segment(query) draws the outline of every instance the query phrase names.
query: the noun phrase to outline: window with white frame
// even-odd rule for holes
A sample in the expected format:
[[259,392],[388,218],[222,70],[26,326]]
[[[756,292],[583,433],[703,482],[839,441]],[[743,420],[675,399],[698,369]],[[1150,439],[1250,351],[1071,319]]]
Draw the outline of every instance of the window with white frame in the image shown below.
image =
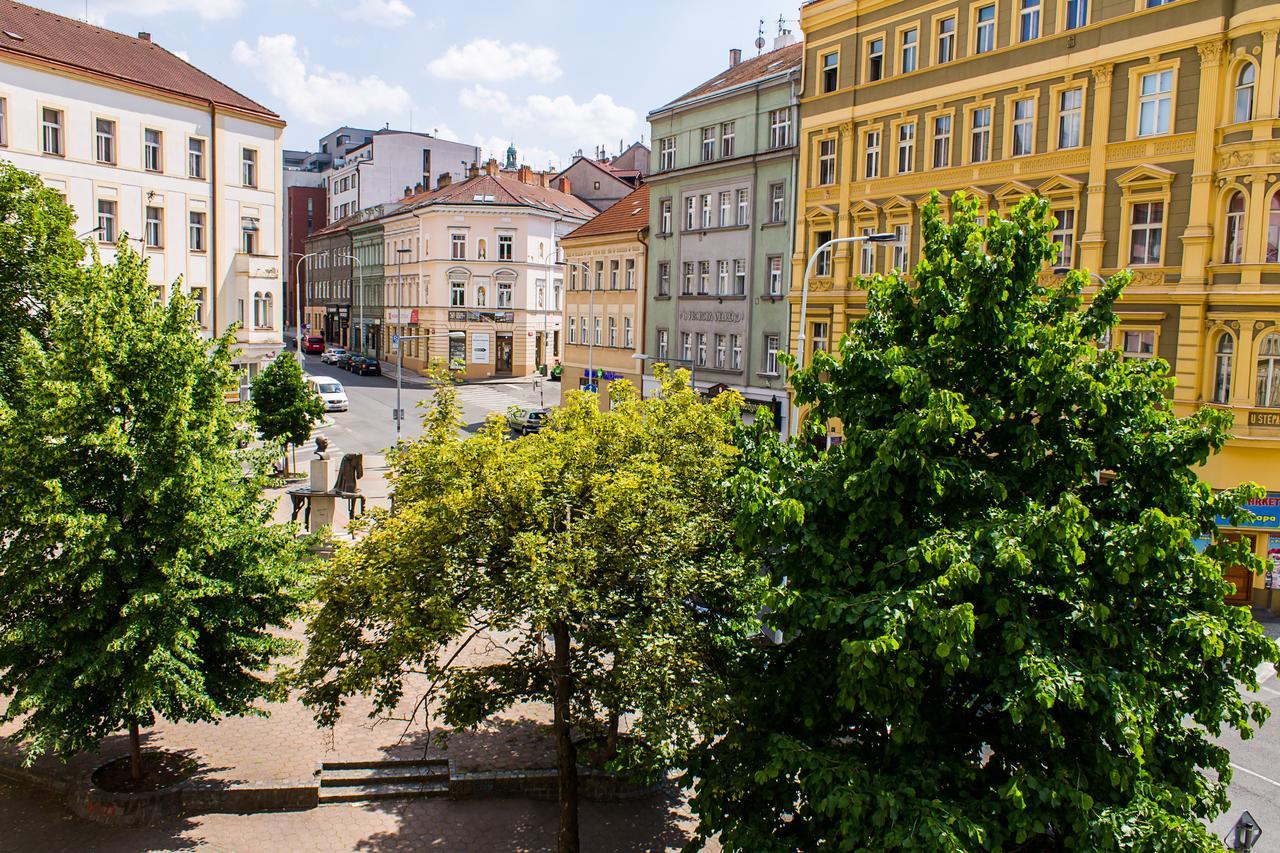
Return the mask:
[[695,230],[697,226],[697,196],[689,196],[686,200],[686,219],[685,228],[689,231]]
[[1269,334],[1260,343],[1257,364],[1257,390],[1256,401],[1258,406],[1270,408],[1280,407],[1280,334]]
[[697,347],[696,358],[696,364],[699,366],[705,366],[707,363],[707,336],[703,333],[697,333],[696,338]]
[[1235,191],[1230,197],[1226,210],[1225,218],[1223,262],[1229,264],[1240,264],[1243,260],[1246,206],[1243,194]]
[[242,148],[242,184],[246,187],[258,187],[258,177],[257,150],[250,148]]
[[676,137],[666,137],[659,140],[659,169],[662,171],[669,171],[675,169],[676,141]]
[[692,361],[692,334],[687,332],[682,332],[680,337],[681,339],[681,361],[688,363]]
[[192,287],[190,291],[190,296],[195,306],[195,321],[198,326],[205,327],[205,309],[207,298],[207,292],[205,288],[201,287]]
[[1036,103],[1034,98],[1025,98],[1014,101],[1013,108],[1011,150],[1012,156],[1025,156],[1034,153],[1035,127],[1035,111]]
[[725,260],[720,260],[717,266],[717,293],[722,296],[730,294],[729,267],[729,262]]
[[838,87],[839,52],[830,52],[821,57],[821,79],[822,83],[821,90],[823,94],[835,92]]
[[881,130],[871,130],[866,133],[864,149],[864,178],[868,179],[880,177]]
[[692,295],[694,291],[695,266],[693,262],[685,262],[683,268],[684,273],[682,279],[682,295]]
[[633,258],[627,258],[624,264],[624,289],[630,291],[635,290],[636,286],[635,278],[636,270],[636,260]]
[[8,106],[6,98],[0,97],[0,147],[4,147],[8,145],[7,119],[8,117]]
[[147,205],[145,209],[144,243],[147,248],[163,248],[163,209],[158,206]]
[[467,239],[465,234],[461,233],[453,233],[450,235],[451,247],[451,260],[466,260]]
[[451,307],[461,308],[466,306],[466,285],[465,280],[459,279],[452,279],[450,283],[451,301]]
[[192,138],[188,140],[188,174],[190,178],[205,179],[205,140]]
[[916,129],[915,122],[899,125],[897,135],[897,174],[907,174],[914,170],[915,133]]
[[593,316],[593,341],[595,346],[602,346],[602,318],[598,316]]
[[970,161],[974,163],[990,161],[991,153],[992,109],[988,106],[974,109],[971,114]]
[[782,295],[782,284],[783,258],[780,256],[771,256],[768,260],[769,269],[768,282],[768,295],[776,297]]
[[1082,143],[1083,109],[1083,88],[1071,88],[1058,93],[1058,108],[1057,148],[1064,149],[1079,147]]
[[670,262],[664,261],[658,264],[658,295],[665,297],[670,295],[671,279],[671,267]]
[[832,257],[834,247],[828,246],[824,249],[822,248],[832,240],[832,232],[828,230],[814,232],[813,250],[819,252],[817,259],[814,266],[815,274],[820,277],[829,277],[832,273]]
[[955,59],[955,45],[957,18],[953,15],[940,19],[937,23],[936,57],[938,65],[949,62]]
[[900,57],[900,73],[904,74],[914,72],[918,67],[919,33],[918,29],[912,28],[901,32]]
[[769,219],[770,223],[780,223],[785,221],[785,186],[781,183],[774,183],[769,186],[769,192],[770,208]]
[[711,295],[711,283],[710,279],[711,273],[711,266],[710,261],[701,261],[699,264],[699,272],[698,295]]
[[718,369],[725,369],[727,362],[727,342],[726,335],[722,334],[716,334],[714,338],[715,343],[714,358],[714,366]]
[[951,164],[952,130],[952,118],[950,114],[934,116],[932,123],[932,169],[948,168]]
[[108,119],[98,118],[95,122],[95,153],[97,162],[101,163],[112,164],[116,163],[116,122]]
[[1252,120],[1253,116],[1254,91],[1256,75],[1256,69],[1252,62],[1245,62],[1241,67],[1237,75],[1235,83],[1234,114],[1234,122],[1246,122]]
[[669,331],[666,329],[658,329],[656,333],[657,350],[656,355],[659,360],[668,358],[669,348]]
[[498,278],[497,291],[497,308],[509,308],[513,307],[514,285],[514,280],[506,276]]
[[626,315],[623,319],[623,346],[629,349],[634,347],[634,329],[633,318]]
[[258,253],[258,223],[257,219],[250,217],[241,217],[241,253],[252,255]]
[[712,204],[712,196],[708,194],[701,195],[702,217],[702,228],[705,230],[713,227],[713,222],[714,212]]
[[1225,333],[1220,336],[1215,350],[1214,365],[1214,382],[1212,396],[1212,402],[1220,404],[1230,404],[1231,385],[1234,362],[1234,339],[1231,334]]
[[584,314],[579,317],[580,330],[579,343],[584,346],[589,346],[588,329],[588,323],[587,318]]
[[733,295],[742,296],[746,295],[747,280],[746,263],[745,259],[736,259],[734,263]]
[[500,234],[497,236],[498,256],[498,261],[512,261],[514,257],[514,235],[508,234]]
[[595,290],[599,291],[604,289],[604,272],[605,266],[603,261],[597,261],[595,264],[595,279],[594,286]]
[[996,43],[996,31],[995,27],[996,7],[993,3],[977,9],[975,14],[974,35],[974,48],[976,55],[994,51]]
[[749,194],[747,189],[738,189],[736,195],[736,206],[737,210],[736,221],[736,225],[741,226],[745,226],[749,224]]
[[1154,357],[1155,349],[1155,331],[1137,330],[1135,331],[1124,331],[1122,337],[1122,355],[1124,360],[1149,359]]
[[763,366],[762,372],[767,375],[779,375],[779,365],[778,356],[780,344],[780,335],[771,334],[765,336],[764,341]]
[[1019,41],[1025,42],[1039,38],[1041,27],[1041,0],[1019,0]]
[[1280,193],[1272,195],[1268,219],[1266,242],[1266,263],[1280,263]]
[[660,211],[659,234],[670,234],[672,230],[672,203],[671,199],[663,199],[660,203]]
[[1075,29],[1084,27],[1088,25],[1089,11],[1089,5],[1088,0],[1067,0],[1066,9],[1065,29]]
[[1164,134],[1169,132],[1171,119],[1173,72],[1171,68],[1142,75],[1139,79],[1139,111],[1137,136],[1145,136]]
[[189,250],[195,252],[201,252],[205,251],[205,244],[206,216],[204,212],[193,211],[189,213]]
[[618,343],[617,336],[617,318],[612,315],[608,317],[608,341],[607,345],[611,348],[616,347]]
[[719,193],[719,226],[726,227],[732,224],[731,213],[731,193],[727,191],[723,191]]
[[1055,265],[1062,268],[1073,268],[1075,260],[1074,248],[1075,244],[1075,211],[1072,207],[1071,208],[1056,209],[1052,212],[1057,224],[1051,234],[1051,240],[1060,246],[1060,253]]
[[149,128],[144,130],[144,169],[149,172],[157,173],[162,171],[162,135],[161,131]]
[[830,325],[825,322],[813,322],[811,326],[812,332],[812,342],[811,353],[829,352],[830,336]]
[[106,243],[114,243],[118,237],[117,224],[117,217],[118,207],[116,201],[101,199],[97,201],[97,239]]
[[770,149],[776,149],[786,147],[791,144],[791,111],[788,107],[783,109],[774,110],[769,113],[770,127]]
[[[860,244],[859,261],[859,275],[864,276],[870,276],[875,273],[876,261],[876,253],[875,246],[868,238]],[[872,227],[862,227],[861,236],[869,238],[876,230]]]
[[609,289],[615,291],[619,289],[620,281],[620,265],[618,260],[614,259],[609,261]]
[[702,133],[702,160],[706,163],[715,159],[716,145],[716,129],[713,127],[705,127]]
[[577,340],[577,324],[571,316],[567,325],[567,343],[572,344],[576,344]]
[[885,42],[883,37],[878,37],[868,41],[867,54],[867,82],[873,82],[881,80],[884,75],[884,52]]
[[63,127],[64,115],[61,110],[49,108],[42,108],[42,153],[61,156],[64,152],[63,143]]
[[895,241],[893,247],[892,268],[900,272],[908,272],[910,251],[911,230],[909,224],[899,224],[894,226]]
[[818,182],[819,186],[830,186],[836,183],[837,168],[836,159],[836,138],[820,140],[819,147]]
[[1158,265],[1161,261],[1164,221],[1164,203],[1160,201],[1134,203],[1131,209],[1129,263],[1133,265]]
[[742,358],[743,352],[741,335],[730,335],[730,368],[733,370],[742,370]]
[[736,129],[736,122],[726,122],[721,125],[721,158],[729,158],[735,156]]

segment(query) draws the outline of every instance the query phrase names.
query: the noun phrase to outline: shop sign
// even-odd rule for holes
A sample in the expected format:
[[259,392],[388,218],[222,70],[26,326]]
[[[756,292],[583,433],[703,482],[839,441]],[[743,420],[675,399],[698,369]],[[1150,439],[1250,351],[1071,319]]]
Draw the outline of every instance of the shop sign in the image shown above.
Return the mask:
[[741,324],[743,320],[743,314],[739,312],[719,310],[681,310],[680,315],[680,320],[686,322],[703,322],[727,324]]
[[1280,411],[1249,411],[1248,426],[1271,427],[1280,427]]
[[457,311],[451,310],[448,314],[448,318],[450,322],[467,322],[467,311]]
[[1229,519],[1220,516],[1215,520],[1219,527],[1242,529],[1280,530],[1280,493],[1270,493],[1261,499],[1246,502],[1243,508],[1253,514],[1254,518],[1248,518],[1240,524],[1233,524]]
[[599,369],[583,371],[583,377],[587,379],[595,379],[598,381],[615,381],[620,380],[624,377],[621,373]]
[[471,362],[474,364],[490,364],[490,334],[486,332],[476,332],[471,334],[472,344],[472,355]]

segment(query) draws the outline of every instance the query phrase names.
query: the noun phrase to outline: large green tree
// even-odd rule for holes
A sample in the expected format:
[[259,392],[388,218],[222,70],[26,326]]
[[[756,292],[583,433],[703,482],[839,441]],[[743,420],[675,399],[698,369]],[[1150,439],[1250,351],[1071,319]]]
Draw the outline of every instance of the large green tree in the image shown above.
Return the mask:
[[260,438],[269,443],[281,442],[296,447],[309,439],[314,424],[325,416],[325,407],[317,394],[308,387],[297,359],[287,352],[282,352],[254,378],[251,385],[254,419]]
[[[733,393],[703,405],[683,374],[663,377],[662,395],[642,402],[626,383],[614,383],[612,411],[601,413],[594,396],[573,391],[539,434],[512,441],[498,418],[469,440],[460,439],[455,392],[442,387],[427,412],[424,435],[391,458],[397,511],[379,517],[361,544],[340,551],[319,590],[323,607],[308,629],[308,654],[301,672],[320,723],[333,724],[350,694],[372,693],[378,713],[390,713],[404,697],[405,672],[428,674],[434,685],[420,701],[431,704],[450,727],[472,727],[515,703],[531,701],[553,704],[560,773],[560,850],[578,850],[575,731],[609,740],[619,715],[634,715],[632,747],[618,758],[632,768],[659,771],[687,748],[720,689],[716,661],[732,650],[756,619],[760,575],[731,548],[733,511],[722,485],[739,460],[732,438],[741,402]],[[504,659],[464,664],[456,652],[484,633],[506,637]]]
[[1224,565],[1256,562],[1240,546],[1219,542],[1201,554],[1192,540],[1215,532],[1215,514],[1233,515],[1247,489],[1214,495],[1195,472],[1227,439],[1229,417],[1211,408],[1183,418],[1171,411],[1169,366],[1158,359],[1128,361],[1098,344],[1116,324],[1114,307],[1129,278],[1117,274],[1085,304],[1083,272],[1046,285],[1040,277],[1055,255],[1046,203],[1031,198],[979,225],[976,204],[957,195],[947,224],[934,201],[923,212],[923,258],[913,274],[868,281],[868,312],[831,355],[819,354],[793,381],[816,438],[830,418],[842,424],[844,443],[822,452],[805,440],[784,446],[759,430],[750,437],[740,485],[742,540],[767,557],[773,576],[770,623],[782,632],[782,644],[743,656],[734,712],[708,738],[692,768],[703,835],[719,832],[725,849],[759,851],[835,849],[989,850],[1222,850],[1204,823],[1225,808],[1230,756],[1211,739],[1226,726],[1250,735],[1267,714],[1238,691],[1277,650],[1245,611],[1224,605]]
[[43,341],[46,333],[50,293],[79,275],[78,265],[84,258],[85,248],[73,234],[74,213],[54,191],[44,186],[39,176],[19,169],[8,163],[0,162],[0,317],[5,318],[0,324],[0,397],[10,392],[8,377],[23,332],[30,332]]
[[13,394],[0,402],[0,695],[8,700],[0,720],[21,722],[17,734],[31,759],[49,750],[64,754],[93,748],[114,731],[130,729],[136,775],[139,769],[139,729],[162,717],[172,721],[215,721],[227,715],[261,713],[259,701],[283,696],[271,674],[273,659],[294,647],[272,632],[298,617],[304,584],[293,530],[272,524],[272,504],[263,497],[267,460],[237,452],[240,436],[227,396],[235,387],[231,334],[212,342],[199,337],[190,300],[177,294],[166,306],[158,303],[143,261],[121,240],[114,265],[95,262],[84,271],[83,285],[50,294],[47,344],[26,333],[15,365]]

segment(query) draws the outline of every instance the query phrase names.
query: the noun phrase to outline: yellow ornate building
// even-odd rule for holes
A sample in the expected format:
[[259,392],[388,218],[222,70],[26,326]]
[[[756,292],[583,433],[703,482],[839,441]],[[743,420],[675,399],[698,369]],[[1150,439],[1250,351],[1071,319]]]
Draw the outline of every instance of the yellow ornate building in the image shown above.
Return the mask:
[[[1175,409],[1184,414],[1204,405],[1230,409],[1236,417],[1235,439],[1202,473],[1218,489],[1250,479],[1280,494],[1280,69],[1277,62],[1280,3],[1257,0],[942,0],[924,3],[895,0],[813,0],[801,10],[806,52],[801,114],[800,219],[793,264],[791,341],[799,339],[800,282],[811,252],[828,238],[893,231],[902,243],[878,249],[866,244],[838,249],[810,284],[806,346],[830,346],[866,308],[859,276],[907,267],[920,255],[919,210],[931,190],[972,193],[990,211],[1004,211],[1028,192],[1051,200],[1066,265],[1105,275],[1127,267],[1136,272],[1112,343],[1130,358],[1162,357],[1176,370]],[[1274,555],[1280,570],[1279,494],[1258,507],[1272,518],[1249,532],[1260,556]],[[1254,603],[1271,600],[1259,578]]]

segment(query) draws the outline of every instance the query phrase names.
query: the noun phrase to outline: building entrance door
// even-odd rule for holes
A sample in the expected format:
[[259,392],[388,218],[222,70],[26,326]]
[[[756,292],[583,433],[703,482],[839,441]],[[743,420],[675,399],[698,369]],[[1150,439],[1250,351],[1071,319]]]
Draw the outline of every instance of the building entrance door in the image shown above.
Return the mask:
[[545,363],[545,341],[543,332],[537,332],[535,336],[535,368],[542,368]]
[[496,339],[496,375],[510,376],[513,372],[513,358],[514,348],[512,335],[505,335],[499,334]]
[[[1224,579],[1234,587],[1234,593],[1227,593],[1226,604],[1246,607],[1252,604],[1254,580],[1254,576],[1249,568],[1241,566],[1232,566],[1225,570]],[[1233,533],[1223,533],[1221,538],[1232,541],[1243,541],[1251,551],[1256,550],[1256,538],[1252,535]]]

